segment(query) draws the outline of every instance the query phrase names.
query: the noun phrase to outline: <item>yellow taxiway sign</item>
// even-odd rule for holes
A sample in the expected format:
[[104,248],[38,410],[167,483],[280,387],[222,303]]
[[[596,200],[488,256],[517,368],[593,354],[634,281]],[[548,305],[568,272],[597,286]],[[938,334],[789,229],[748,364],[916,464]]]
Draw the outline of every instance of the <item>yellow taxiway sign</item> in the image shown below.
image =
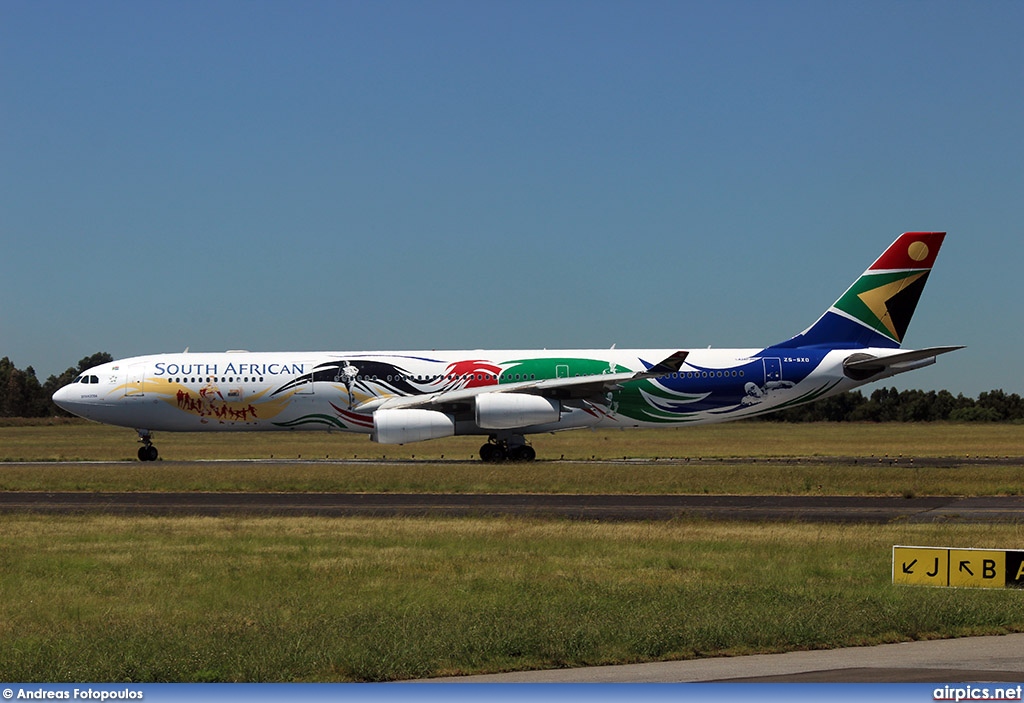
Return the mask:
[[1010,588],[1024,588],[1024,551],[1014,550],[905,546],[894,546],[892,562],[893,583],[900,584],[948,587]]

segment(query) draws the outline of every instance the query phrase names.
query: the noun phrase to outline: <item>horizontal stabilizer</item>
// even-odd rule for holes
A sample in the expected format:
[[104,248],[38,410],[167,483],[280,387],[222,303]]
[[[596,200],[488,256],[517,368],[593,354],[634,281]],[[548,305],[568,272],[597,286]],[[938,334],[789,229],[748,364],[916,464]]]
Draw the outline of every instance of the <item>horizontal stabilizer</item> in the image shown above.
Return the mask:
[[950,346],[946,347],[935,347],[910,351],[878,357],[860,353],[851,355],[844,363],[844,373],[850,378],[857,380],[866,380],[874,376],[882,374],[888,376],[933,364],[936,356],[965,348],[962,346]]

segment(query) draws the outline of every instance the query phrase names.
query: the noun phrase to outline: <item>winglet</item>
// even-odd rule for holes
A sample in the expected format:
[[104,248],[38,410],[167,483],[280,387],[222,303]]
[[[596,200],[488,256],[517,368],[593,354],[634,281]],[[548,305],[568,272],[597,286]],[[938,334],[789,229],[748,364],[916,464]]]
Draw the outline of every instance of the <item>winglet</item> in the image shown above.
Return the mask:
[[681,350],[672,354],[657,364],[644,371],[640,371],[634,374],[631,380],[637,380],[655,377],[679,371],[690,352]]

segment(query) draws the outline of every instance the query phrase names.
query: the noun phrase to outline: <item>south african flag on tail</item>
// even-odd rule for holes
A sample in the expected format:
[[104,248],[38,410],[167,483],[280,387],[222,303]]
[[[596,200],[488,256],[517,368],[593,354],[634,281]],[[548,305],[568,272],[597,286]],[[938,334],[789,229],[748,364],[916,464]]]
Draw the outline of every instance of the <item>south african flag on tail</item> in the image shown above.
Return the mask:
[[899,348],[944,238],[945,232],[907,232],[900,236],[811,327],[787,341],[773,346],[783,348],[822,346],[834,348]]

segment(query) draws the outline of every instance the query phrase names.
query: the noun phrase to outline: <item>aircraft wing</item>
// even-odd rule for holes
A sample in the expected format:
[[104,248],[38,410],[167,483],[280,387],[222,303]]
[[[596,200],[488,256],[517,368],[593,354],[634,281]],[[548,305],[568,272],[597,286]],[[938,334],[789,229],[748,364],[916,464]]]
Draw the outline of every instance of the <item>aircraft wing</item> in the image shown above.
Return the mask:
[[465,403],[477,396],[488,393],[524,393],[559,399],[583,398],[603,394],[618,389],[622,383],[656,377],[678,371],[688,355],[688,351],[678,351],[648,369],[642,371],[544,379],[462,389],[415,396],[396,396],[389,398],[377,398],[353,408],[354,412],[369,413],[381,409],[427,407]]
[[868,354],[859,353],[851,355],[843,364],[845,373],[852,378],[860,380],[869,378],[877,374],[887,373],[890,375],[932,364],[937,356],[964,348],[964,346],[935,347],[876,357]]

